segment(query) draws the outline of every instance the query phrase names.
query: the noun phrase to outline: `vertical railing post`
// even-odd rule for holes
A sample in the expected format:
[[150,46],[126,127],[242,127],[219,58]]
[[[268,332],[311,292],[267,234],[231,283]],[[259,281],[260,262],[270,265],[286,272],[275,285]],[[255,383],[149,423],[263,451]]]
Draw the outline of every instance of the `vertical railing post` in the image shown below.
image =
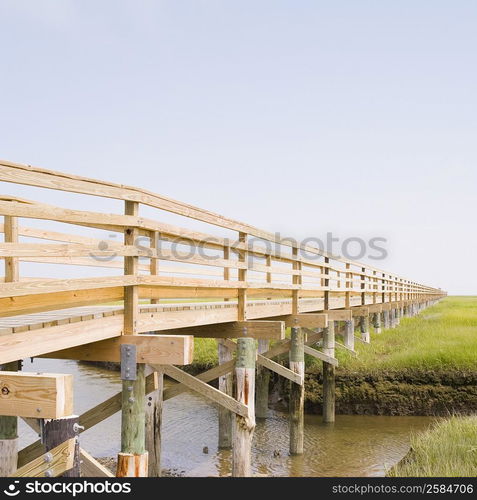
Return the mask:
[[291,348],[289,354],[289,362],[290,370],[299,375],[301,379],[301,385],[291,381],[290,386],[289,414],[290,430],[290,454],[295,455],[303,453],[304,439],[304,378],[305,374],[304,351],[304,336],[302,328],[291,328]]
[[[158,231],[151,231],[150,236],[150,247],[153,252],[157,252],[158,255],[160,252],[159,242],[160,234]],[[159,259],[152,257],[150,260],[150,275],[155,276],[159,275]],[[150,299],[150,304],[158,304],[161,300],[157,298]]]
[[232,477],[247,477],[251,476],[251,447],[253,434],[255,426],[255,411],[254,407],[255,389],[255,369],[256,353],[255,340],[251,338],[239,338],[237,341],[237,352],[235,373],[236,377],[237,400],[247,406],[248,412],[247,417],[237,414],[235,414],[233,440],[232,465]]
[[247,246],[248,234],[239,231],[239,242],[245,249],[238,249],[238,261],[243,267],[238,269],[238,281],[242,282],[241,288],[238,288],[238,321],[245,321],[247,318],[247,314],[246,310],[247,306],[247,290],[246,286],[247,280],[248,256]]

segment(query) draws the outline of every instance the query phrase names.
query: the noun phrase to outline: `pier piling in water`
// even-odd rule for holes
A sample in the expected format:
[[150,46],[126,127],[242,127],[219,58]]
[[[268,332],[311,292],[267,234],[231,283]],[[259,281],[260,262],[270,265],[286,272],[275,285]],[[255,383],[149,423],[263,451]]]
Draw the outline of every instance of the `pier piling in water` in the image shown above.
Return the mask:
[[[323,421],[326,423],[331,423],[335,421],[335,367],[333,364],[323,361]],[[323,331],[323,353],[330,357],[334,358],[335,348],[335,342],[334,321],[330,321],[327,326]]]
[[291,328],[291,347],[289,353],[289,362],[290,370],[299,375],[301,379],[301,385],[290,380],[289,416],[290,428],[290,454],[295,455],[303,453],[304,439],[304,377],[305,373],[304,354],[304,334],[302,328]]
[[[218,445],[219,449],[230,449],[232,445],[233,414],[230,410],[220,405],[218,406]],[[233,396],[233,376],[232,371],[219,377],[219,390],[228,395],[229,396]],[[232,351],[223,340],[219,339],[218,342],[218,357],[219,365],[231,361],[233,357]]]
[[235,371],[236,377],[236,381],[237,401],[244,404],[248,408],[247,416],[243,416],[235,413],[234,424],[232,462],[232,477],[247,477],[251,476],[251,449],[253,433],[255,428],[255,369],[256,351],[255,340],[251,338],[239,338],[237,341],[237,354]]
[[[266,368],[260,365],[256,366],[256,404],[255,408],[256,418],[260,418],[263,419],[267,417],[268,411],[269,390],[270,376],[270,371]],[[270,341],[266,339],[258,339],[258,353],[261,354],[269,350]]]

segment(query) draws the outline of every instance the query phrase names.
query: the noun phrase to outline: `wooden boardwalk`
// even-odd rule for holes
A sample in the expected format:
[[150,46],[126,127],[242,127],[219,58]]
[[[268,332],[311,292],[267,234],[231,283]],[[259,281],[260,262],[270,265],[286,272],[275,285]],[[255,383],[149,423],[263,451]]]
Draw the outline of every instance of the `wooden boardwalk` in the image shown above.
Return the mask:
[[[47,199],[48,189],[84,195],[86,208],[91,197],[121,201],[125,207],[121,214],[66,208],[8,195],[0,196],[0,214],[4,216],[4,242],[0,244],[0,256],[5,262],[5,275],[0,287],[0,374],[0,474],[73,475],[79,475],[81,456],[83,473],[103,476],[109,473],[78,445],[78,434],[118,411],[122,411],[122,438],[117,471],[118,476],[160,475],[160,427],[162,402],[191,388],[219,405],[219,447],[233,447],[233,475],[250,476],[250,449],[256,417],[266,417],[270,370],[290,380],[290,453],[303,453],[304,352],[323,361],[324,421],[334,421],[335,348],[354,351],[355,327],[360,327],[359,341],[370,342],[370,321],[375,332],[398,325],[400,317],[412,315],[443,297],[446,292],[365,264],[331,255],[315,247],[284,238],[232,219],[141,189],[0,161],[0,181],[38,187],[42,200]],[[78,417],[73,415],[65,402],[73,398],[69,374],[30,374],[20,371],[19,359],[37,357],[120,362],[124,391]],[[177,367],[193,362],[194,337],[217,338],[219,366],[194,378]],[[15,448],[18,416],[43,435],[42,440],[20,451]],[[54,468],[38,466],[38,458],[47,452],[59,455]],[[66,269],[77,277],[52,278],[49,274],[52,269]],[[146,218],[139,213],[141,206],[157,210],[157,218]],[[182,221],[176,226],[160,220],[165,211]],[[271,359],[289,353],[288,368]],[[164,374],[178,383],[164,391]],[[29,277],[29,269],[43,270],[43,277]],[[219,378],[219,390],[208,384]],[[286,338],[286,328],[291,328],[291,338]]]

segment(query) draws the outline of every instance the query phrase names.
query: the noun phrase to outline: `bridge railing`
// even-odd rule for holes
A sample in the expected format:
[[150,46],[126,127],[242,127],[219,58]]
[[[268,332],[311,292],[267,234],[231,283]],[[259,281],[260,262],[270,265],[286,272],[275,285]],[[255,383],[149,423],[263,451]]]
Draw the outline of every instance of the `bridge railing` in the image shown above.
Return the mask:
[[[125,201],[126,210],[120,214],[61,208],[42,202],[6,196],[0,197],[0,214],[5,215],[5,242],[0,245],[0,255],[6,262],[5,283],[0,285],[0,299],[48,294],[63,294],[63,301],[29,307],[32,311],[86,304],[124,300],[124,289],[135,288],[139,298],[147,298],[155,302],[162,298],[221,299],[238,301],[238,319],[246,318],[248,299],[290,299],[294,311],[324,309],[412,299],[422,296],[441,296],[442,291],[366,264],[328,254],[318,248],[275,235],[252,226],[142,189],[1,161],[0,166],[0,181]],[[119,270],[118,275],[67,279],[29,279],[20,277],[17,263],[22,261]],[[69,234],[17,224],[19,219],[37,219],[125,234],[124,243],[78,234]],[[181,216],[184,221],[194,219],[226,231],[224,237],[143,217],[138,213],[141,204]],[[0,314],[7,315],[27,307],[23,299],[22,308],[6,307]],[[20,239],[47,239],[49,243],[25,243]]]

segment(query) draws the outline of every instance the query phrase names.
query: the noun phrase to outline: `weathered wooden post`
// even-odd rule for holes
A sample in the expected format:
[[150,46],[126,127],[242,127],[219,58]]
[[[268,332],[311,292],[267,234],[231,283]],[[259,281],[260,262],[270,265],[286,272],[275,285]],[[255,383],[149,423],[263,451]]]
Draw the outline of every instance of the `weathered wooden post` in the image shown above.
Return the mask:
[[345,321],[344,340],[344,345],[349,348],[349,349],[354,350],[354,345],[355,341],[354,336],[354,332],[355,328],[354,323],[354,319],[349,320]]
[[[157,389],[146,396],[145,417],[145,448],[148,454],[148,477],[161,477],[161,445],[162,439],[161,435],[163,402],[164,376],[162,371],[157,371]],[[146,375],[152,374],[152,369],[146,366]]]
[[[256,418],[266,418],[268,413],[269,386],[270,380],[270,371],[262,366],[258,365],[256,369],[256,405],[255,410],[256,414]],[[268,351],[270,343],[269,340],[263,339],[258,339],[258,353],[261,354]]]
[[[0,477],[7,477],[13,474],[17,468],[18,446],[18,418],[15,416],[0,416]],[[11,363],[5,364],[0,367],[2,371],[18,371],[18,362],[13,362]]]
[[375,329],[375,333],[377,333],[377,334],[381,333],[381,314],[378,312],[373,315],[373,325]]
[[[335,367],[331,364],[323,361],[323,421],[326,423],[331,423],[335,421]],[[323,333],[323,353],[331,357],[334,357],[335,344],[334,325],[334,321],[328,321],[328,327],[324,328]]]
[[[146,477],[148,472],[148,454],[145,448],[145,364],[136,362],[136,346],[132,344],[121,344],[122,408],[121,431],[121,451],[118,455],[117,472],[117,477]],[[134,285],[124,287],[124,333],[130,335],[138,335],[137,327],[139,312],[138,287]],[[124,261],[124,274],[138,276],[138,256],[125,256]],[[137,227],[129,227],[124,230],[124,245],[135,246],[139,232]],[[125,215],[137,217],[140,203],[126,200],[125,205]]]
[[234,423],[232,462],[232,477],[249,477],[251,474],[251,447],[253,434],[255,426],[255,410],[254,406],[255,392],[255,371],[256,353],[255,340],[251,338],[239,338],[237,341],[237,352],[235,373],[236,375],[236,382],[237,400],[247,406],[248,412],[247,418],[236,413]]
[[395,309],[396,308],[392,307],[389,313],[390,313],[390,328],[393,329],[396,327],[396,322]]
[[369,319],[368,315],[362,315],[360,319],[361,338],[364,342],[369,343],[370,343],[369,321]]
[[302,328],[291,328],[291,348],[289,354],[289,362],[290,370],[299,375],[301,379],[301,385],[291,381],[290,386],[289,414],[290,430],[290,455],[302,454],[304,445],[304,378],[305,374],[304,351],[304,334]]
[[[46,419],[42,421],[41,432],[42,430],[42,439],[47,452],[53,449],[71,438],[76,438],[76,443],[73,464],[74,464],[72,468],[62,474],[62,477],[80,477],[80,468],[79,445],[78,437],[80,428],[79,423],[79,417],[76,415],[55,419]],[[47,471],[45,472],[46,477],[52,477],[51,470],[49,475]]]
[[[218,425],[219,429],[218,444],[219,449],[230,449],[232,446],[232,428],[233,416],[232,412],[221,405],[219,405],[218,412]],[[219,377],[219,390],[230,396],[233,396],[233,373],[231,372]],[[222,364],[231,360],[232,360],[233,355],[232,351],[223,340],[218,339],[218,358],[219,364]]]
[[384,329],[389,329],[390,327],[390,319],[389,310],[385,310],[384,312],[383,310],[383,325]]

